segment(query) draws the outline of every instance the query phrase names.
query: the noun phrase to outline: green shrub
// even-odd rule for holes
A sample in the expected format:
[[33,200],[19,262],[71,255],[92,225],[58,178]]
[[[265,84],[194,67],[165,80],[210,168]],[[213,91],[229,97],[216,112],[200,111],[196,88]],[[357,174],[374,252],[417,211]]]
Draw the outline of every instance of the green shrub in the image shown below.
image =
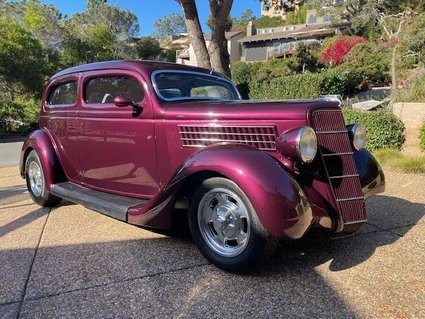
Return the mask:
[[389,84],[391,80],[389,72],[389,56],[387,51],[380,50],[377,45],[372,42],[357,44],[344,58],[343,63],[338,68],[342,70],[356,74],[361,75],[360,86],[366,87],[368,86],[385,85]]
[[12,98],[9,94],[0,94],[0,127],[4,130],[4,134],[7,132],[15,131],[19,128],[20,124],[29,124],[37,121],[40,107],[40,103],[39,99],[31,95],[21,95],[16,98]]
[[404,132],[405,128],[403,122],[392,113],[386,110],[382,110],[371,112],[365,112],[354,110],[344,110],[343,112],[347,124],[355,124],[353,123],[361,124],[365,129],[367,133],[366,148],[373,151],[378,149],[389,148],[400,150],[405,140]]
[[420,150],[425,152],[425,122],[421,125],[419,134],[420,140],[420,145],[419,143]]
[[257,19],[253,21],[254,26],[258,29],[261,28],[265,28],[276,27],[285,25],[285,21],[279,16],[273,17],[264,16],[262,17]]
[[394,100],[397,102],[425,102],[425,76],[421,76],[418,80],[414,81],[412,85],[409,87],[405,89],[398,90],[395,96]]
[[307,73],[288,76],[283,76],[272,78],[266,78],[260,81],[251,81],[249,84],[250,99],[292,99],[305,98],[303,99],[315,98],[323,94],[335,94],[348,95],[353,93],[357,88],[356,82],[359,77],[351,73],[341,71],[337,69],[331,69],[321,73]]

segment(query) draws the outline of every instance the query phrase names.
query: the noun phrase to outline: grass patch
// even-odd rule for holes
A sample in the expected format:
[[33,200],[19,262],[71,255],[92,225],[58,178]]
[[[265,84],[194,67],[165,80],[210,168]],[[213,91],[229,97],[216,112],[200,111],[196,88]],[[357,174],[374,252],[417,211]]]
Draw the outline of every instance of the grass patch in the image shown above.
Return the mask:
[[425,157],[404,156],[402,158],[396,159],[395,159],[393,163],[392,163],[395,168],[405,173],[425,173]]
[[374,152],[373,153],[378,162],[382,165],[404,173],[425,173],[425,156],[409,156],[403,155],[400,151],[393,149],[382,149]]
[[383,149],[377,150],[373,152],[374,157],[376,158],[379,163],[384,164],[387,162],[394,160],[398,158],[402,155],[400,151],[395,149],[387,148],[388,149]]

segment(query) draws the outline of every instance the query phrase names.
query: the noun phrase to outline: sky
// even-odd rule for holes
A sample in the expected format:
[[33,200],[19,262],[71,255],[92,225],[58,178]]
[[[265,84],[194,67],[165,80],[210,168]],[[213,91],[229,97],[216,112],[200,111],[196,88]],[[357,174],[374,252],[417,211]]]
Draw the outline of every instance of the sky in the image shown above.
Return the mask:
[[[138,18],[140,29],[140,35],[143,36],[151,35],[153,33],[154,29],[153,25],[155,20],[173,13],[177,13],[181,14],[181,8],[175,0],[108,0],[108,4],[116,5],[123,9],[127,9],[134,13]],[[74,13],[84,11],[86,6],[86,0],[41,0],[42,3],[49,4],[53,4],[62,14],[66,14],[70,18]],[[251,9],[256,17],[260,16],[260,0],[234,0],[232,9],[231,16],[239,17],[242,12],[247,9]],[[209,15],[209,0],[197,0],[196,2],[200,19],[202,24],[203,32],[208,33],[210,29],[206,26],[206,22]]]

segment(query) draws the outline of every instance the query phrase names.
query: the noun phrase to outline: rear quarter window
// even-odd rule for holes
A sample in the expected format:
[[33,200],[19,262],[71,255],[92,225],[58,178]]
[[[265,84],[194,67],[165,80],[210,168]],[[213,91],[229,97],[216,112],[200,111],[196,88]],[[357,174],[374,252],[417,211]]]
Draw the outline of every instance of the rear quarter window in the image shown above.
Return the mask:
[[47,103],[53,106],[68,105],[72,105],[76,103],[77,99],[77,81],[69,81],[55,86],[50,92],[48,96]]

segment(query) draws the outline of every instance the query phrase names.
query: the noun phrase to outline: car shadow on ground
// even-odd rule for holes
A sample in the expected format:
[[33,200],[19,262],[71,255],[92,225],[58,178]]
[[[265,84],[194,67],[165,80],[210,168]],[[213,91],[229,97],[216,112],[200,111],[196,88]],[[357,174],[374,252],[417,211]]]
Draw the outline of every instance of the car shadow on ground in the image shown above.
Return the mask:
[[282,242],[269,263],[258,272],[258,275],[268,275],[272,272],[280,271],[284,271],[289,267],[291,263],[302,263],[313,268],[317,266],[330,261],[329,269],[332,271],[338,271],[345,270],[360,264],[368,260],[379,247],[393,244],[403,236],[425,216],[425,205],[408,201],[401,198],[378,195],[368,200],[367,205],[368,222],[358,233],[348,237],[331,239],[327,237],[322,233],[314,232],[299,240]]
[[[368,205],[368,214],[372,224],[366,232],[348,238],[333,240],[311,235],[301,240],[283,243],[271,259],[250,273],[240,276],[224,272],[210,265],[199,253],[184,232],[173,233],[168,237],[160,235],[142,239],[65,245],[55,245],[54,241],[38,248],[33,264],[29,281],[25,285],[31,259],[27,257],[33,255],[32,249],[0,249],[0,259],[4,269],[14,269],[8,272],[0,272],[1,285],[0,294],[9,297],[0,301],[0,305],[18,302],[23,290],[27,286],[26,301],[22,311],[22,315],[71,315],[75,309],[80,309],[85,316],[129,316],[139,314],[150,309],[150,314],[160,316],[178,316],[229,317],[229,311],[243,317],[274,316],[281,314],[285,316],[314,316],[325,313],[336,313],[336,317],[357,317],[342,298],[317,271],[316,267],[328,262],[330,271],[339,271],[359,265],[372,256],[378,247],[394,244],[400,237],[392,230],[401,228],[405,234],[424,216],[425,206],[394,197],[376,196]],[[0,235],[4,236],[45,215],[49,210],[40,208],[0,228]],[[14,267],[25,259],[29,259],[27,267]],[[80,230],[71,228],[67,230],[72,233]]]

